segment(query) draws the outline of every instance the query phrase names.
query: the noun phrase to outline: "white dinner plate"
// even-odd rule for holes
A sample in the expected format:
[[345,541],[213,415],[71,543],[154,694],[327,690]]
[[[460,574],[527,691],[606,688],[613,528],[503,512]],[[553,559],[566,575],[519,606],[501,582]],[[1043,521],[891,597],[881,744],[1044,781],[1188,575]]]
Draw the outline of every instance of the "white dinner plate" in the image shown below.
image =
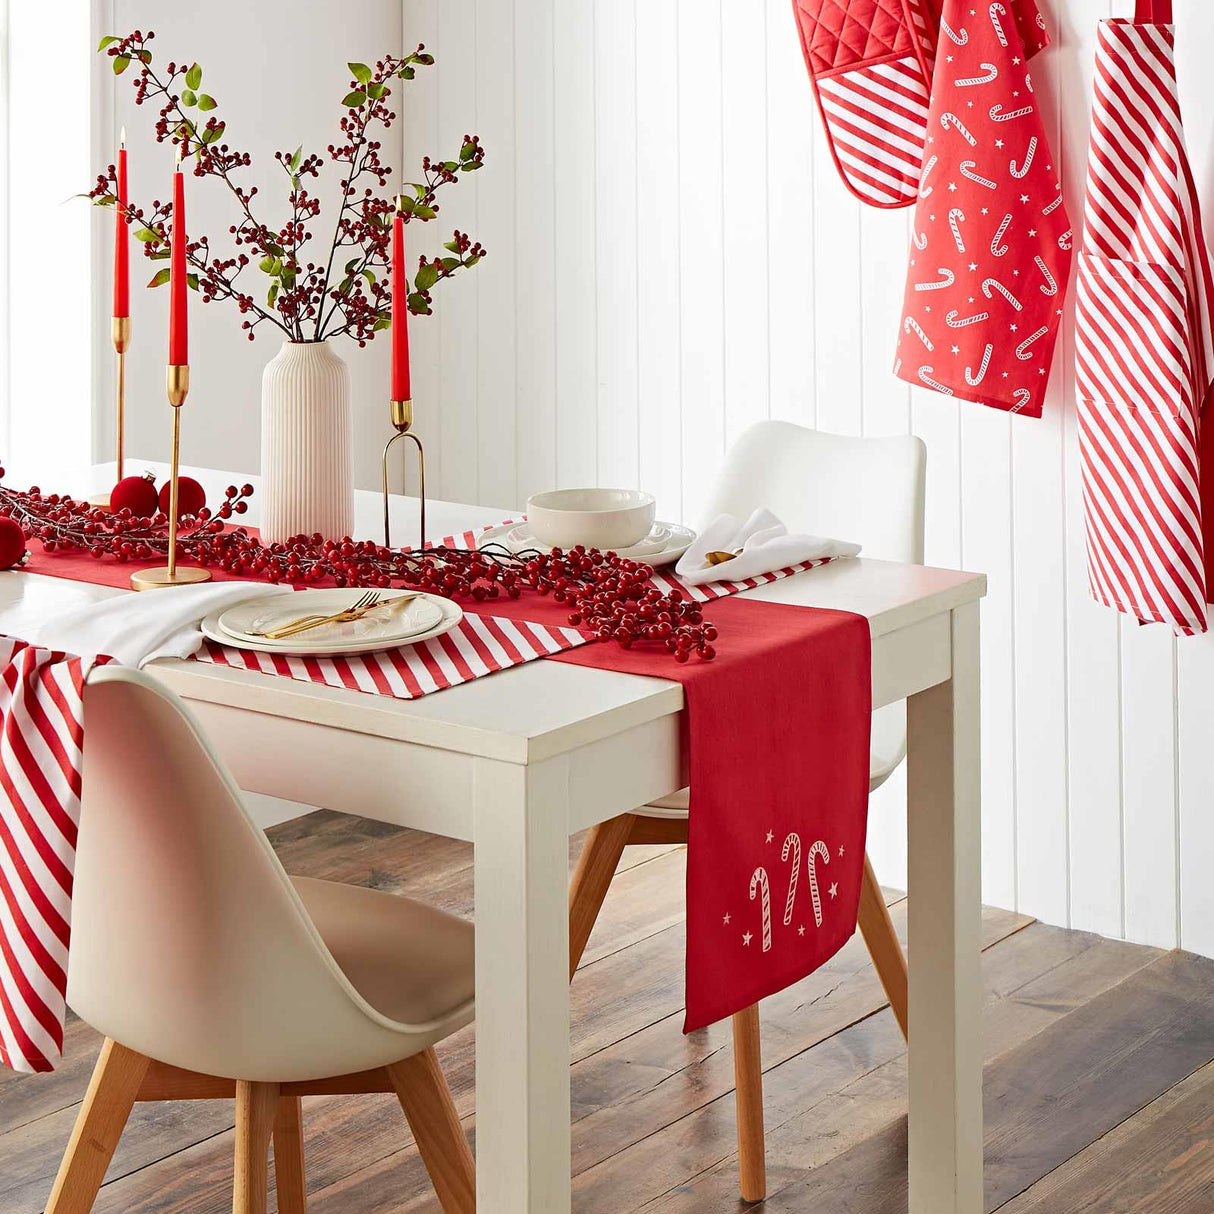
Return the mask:
[[[359,620],[316,627],[296,636],[277,641],[252,635],[253,631],[321,610],[339,610],[353,602],[361,591],[348,589],[290,592],[241,604],[227,612],[215,611],[201,622],[201,629],[206,637],[219,643],[256,652],[302,655],[332,656],[373,652],[428,640],[452,630],[463,617],[462,607],[447,598],[428,594],[420,595],[406,607],[394,613],[372,613]],[[238,619],[248,631],[233,634],[221,620],[243,608],[246,616]],[[373,621],[376,614],[388,616],[378,624]],[[330,596],[323,604],[317,596]],[[332,607],[332,596],[341,596]],[[392,618],[403,614],[404,620]]]
[[[654,525],[649,535],[637,544],[625,549],[616,549],[617,556],[656,567],[674,562],[689,548],[696,534],[690,529],[680,525],[658,521]],[[500,545],[513,553],[535,548],[546,549],[536,538],[527,522],[515,524],[506,524],[491,528],[477,537],[477,547],[482,548],[490,544]]]

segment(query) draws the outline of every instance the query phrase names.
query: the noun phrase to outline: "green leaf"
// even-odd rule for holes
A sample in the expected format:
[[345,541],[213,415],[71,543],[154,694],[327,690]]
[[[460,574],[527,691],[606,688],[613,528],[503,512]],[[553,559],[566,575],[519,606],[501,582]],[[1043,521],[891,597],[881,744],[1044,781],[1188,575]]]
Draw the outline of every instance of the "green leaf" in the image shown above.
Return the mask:
[[181,94],[181,103],[187,107],[192,107],[196,105],[198,101],[197,95],[190,89],[186,87]]
[[399,203],[401,211],[407,215],[412,215],[416,205],[413,200],[406,195],[401,195]]
[[143,227],[136,230],[134,234],[137,239],[144,242],[155,242],[160,240],[159,234],[147,227]]
[[294,266],[287,264],[280,267],[280,278],[284,287],[289,288],[293,286],[296,279],[297,271]]
[[121,40],[115,36],[103,36],[100,41],[97,48],[98,52],[105,50],[109,46]]
[[361,83],[366,84],[372,79],[372,71],[367,65],[355,62],[349,62],[348,67],[352,75]]
[[151,63],[152,57],[151,52],[145,49],[139,49],[132,53],[134,58],[136,58],[145,65]]
[[198,108],[202,111],[206,112],[216,108],[217,102],[208,94],[203,93],[198,95]]
[[349,291],[354,281],[353,276],[347,275],[338,286],[338,293],[344,295]]
[[349,260],[346,264],[344,268],[347,276],[353,274],[359,262],[360,258],[356,257]]
[[434,64],[435,60],[433,55],[428,52],[415,55],[411,58],[418,64],[429,66]]
[[201,137],[204,144],[210,144],[216,141],[219,137],[223,129],[222,124],[215,127],[205,128],[202,133]]
[[366,102],[366,93],[361,90],[354,90],[346,95],[342,102],[343,106],[349,108],[359,108]]
[[170,277],[170,269],[166,267],[159,269],[147,285],[150,288],[158,287],[163,285],[169,281]]
[[459,266],[460,262],[457,257],[445,257],[441,259],[442,268],[446,271],[449,272]]
[[288,165],[289,170],[293,173],[298,169],[301,159],[302,149],[302,145],[299,145],[290,158]]
[[366,87],[366,92],[369,97],[375,100],[382,98],[388,90],[383,83],[369,83]]
[[391,328],[391,322],[390,318],[381,317],[374,323],[372,332],[385,330]]
[[459,253],[459,246],[457,241],[454,240],[444,243],[443,247],[455,253]]
[[195,291],[199,291],[199,279],[197,274],[193,273],[187,273],[186,278],[188,288]]
[[411,80],[415,78],[415,69],[410,66],[406,66],[401,70],[400,75],[401,78],[407,80]]
[[113,58],[113,71],[115,75],[120,75],[124,72],[131,62],[131,57],[124,55],[119,55]]
[[202,68],[195,62],[187,72],[185,78],[185,84],[187,88],[195,91],[199,88],[202,77]]
[[416,291],[426,291],[437,282],[439,275],[438,271],[432,264],[428,263],[419,268],[415,277],[414,286]]
[[361,272],[367,281],[369,285],[374,286],[376,282],[376,278],[373,272],[368,268],[364,268]]
[[460,150],[459,156],[460,162],[466,162],[474,157],[476,150],[476,146],[470,141],[463,143]]
[[467,258],[464,264],[466,268],[470,268],[474,266],[482,259],[482,255],[474,255]]
[[279,284],[277,280],[271,284],[267,294],[267,304],[272,307],[274,304],[279,291]]
[[407,296],[407,301],[410,312],[422,315],[431,315],[431,310],[425,296],[419,293],[412,293]]
[[414,215],[421,220],[426,221],[434,218],[436,213],[434,209],[427,205],[418,204],[414,209]]
[[149,252],[147,255],[151,260],[163,260],[168,259],[171,255],[171,250],[167,248]]
[[300,187],[300,177],[297,175],[292,175],[291,180],[293,191],[299,191]]
[[267,255],[260,260],[259,267],[262,271],[268,274],[273,274],[276,260],[272,255]]
[[[111,194],[107,194],[99,197],[93,200],[93,204],[97,206],[113,206],[116,202],[115,196]],[[82,194],[78,197],[88,197],[88,194]]]

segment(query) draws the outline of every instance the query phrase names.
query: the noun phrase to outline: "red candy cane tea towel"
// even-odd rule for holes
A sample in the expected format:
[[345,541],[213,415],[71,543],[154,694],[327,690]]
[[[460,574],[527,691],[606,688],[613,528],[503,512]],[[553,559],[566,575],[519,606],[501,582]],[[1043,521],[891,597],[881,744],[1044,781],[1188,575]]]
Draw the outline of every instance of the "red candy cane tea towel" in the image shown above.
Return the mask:
[[1099,25],[1083,242],[1077,297],[1076,368],[1078,417],[1090,590],[1094,598],[1140,620],[1168,622],[1179,635],[1205,631],[1208,593],[1199,468],[1199,425],[1214,373],[1214,287],[1195,186],[1187,158],[1176,85],[1170,0],[1139,0],[1136,21],[1108,20]]
[[1003,410],[1040,417],[1070,269],[1071,227],[1060,192],[1059,177],[1026,62],[1048,41],[1033,0],[945,0],[940,18],[941,37],[933,80],[925,160],[916,211],[895,373],[907,382]]

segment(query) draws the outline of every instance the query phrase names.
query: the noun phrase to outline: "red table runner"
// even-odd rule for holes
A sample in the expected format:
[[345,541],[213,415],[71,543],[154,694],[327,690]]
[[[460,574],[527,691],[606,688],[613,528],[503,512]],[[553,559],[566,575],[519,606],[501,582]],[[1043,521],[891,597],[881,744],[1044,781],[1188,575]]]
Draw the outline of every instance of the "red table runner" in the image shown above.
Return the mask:
[[[493,604],[492,614],[468,612],[461,628],[425,645],[343,659],[302,659],[250,654],[210,645],[198,659],[253,666],[265,673],[411,698],[537,657],[669,679],[683,685],[686,699],[684,755],[692,791],[687,884],[688,905],[686,1031],[717,1021],[804,977],[832,956],[855,931],[865,846],[871,701],[870,636],[866,618],[852,613],[733,598],[735,592],[788,576],[822,561],[740,582],[686,587],[721,633],[715,661],[678,664],[666,652],[589,643],[590,636],[567,625],[568,607],[538,595]],[[108,585],[127,586],[131,567],[81,556],[34,552],[27,570]],[[664,589],[678,581],[672,572],[657,572],[653,581]],[[450,541],[471,547],[472,532]]]

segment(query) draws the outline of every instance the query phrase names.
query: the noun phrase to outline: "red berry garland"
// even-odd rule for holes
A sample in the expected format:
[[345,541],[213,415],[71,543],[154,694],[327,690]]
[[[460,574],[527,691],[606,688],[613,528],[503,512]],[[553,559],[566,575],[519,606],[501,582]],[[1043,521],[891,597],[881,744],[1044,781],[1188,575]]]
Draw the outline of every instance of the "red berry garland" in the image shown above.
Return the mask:
[[[693,653],[705,661],[715,657],[716,628],[703,620],[701,606],[676,588],[664,594],[652,585],[652,568],[609,553],[578,546],[570,550],[512,552],[494,544],[480,550],[455,549],[393,550],[369,540],[325,540],[320,534],[296,536],[284,543],[264,544],[244,528],[226,523],[233,515],[245,514],[253,486],[227,487],[224,500],[214,514],[205,507],[183,518],[177,537],[182,560],[276,583],[313,584],[328,580],[337,586],[389,588],[395,584],[478,603],[505,598],[518,600],[525,589],[569,606],[569,624],[592,631],[602,641],[614,640],[625,648],[644,643],[660,645],[681,663]],[[36,486],[23,493],[0,483],[0,524],[11,519],[26,537],[39,540],[46,552],[88,552],[97,559],[149,560],[168,555],[167,518],[163,512],[139,519],[126,508],[109,513],[59,494],[43,495]]]

